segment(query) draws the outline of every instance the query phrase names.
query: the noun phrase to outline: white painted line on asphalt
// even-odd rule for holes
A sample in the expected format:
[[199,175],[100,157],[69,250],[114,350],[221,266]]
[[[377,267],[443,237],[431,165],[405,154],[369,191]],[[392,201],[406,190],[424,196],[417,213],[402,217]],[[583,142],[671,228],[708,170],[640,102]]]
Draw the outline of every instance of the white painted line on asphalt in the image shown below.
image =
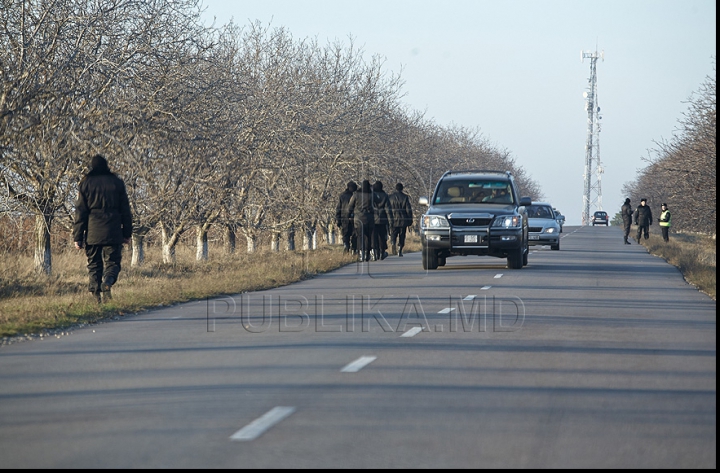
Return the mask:
[[496,279],[498,279],[502,277],[504,275],[501,273],[497,274],[493,277]]
[[183,317],[181,316],[174,316],[176,317],[171,317],[171,319],[179,319]]
[[357,372],[378,358],[374,356],[363,356],[342,368],[340,372],[352,373]]
[[480,289],[483,290],[487,290],[491,288],[493,286],[484,286]]
[[470,301],[473,300],[478,296],[474,295],[470,295],[463,299],[466,301]]
[[455,310],[454,308],[446,308],[438,312],[440,314],[447,314]]
[[413,328],[402,334],[401,337],[412,337],[414,336],[423,330],[422,327],[413,327]]
[[250,441],[256,439],[271,427],[289,416],[295,411],[295,407],[285,407],[279,406],[272,409],[262,416],[239,430],[230,437],[231,440],[238,441]]

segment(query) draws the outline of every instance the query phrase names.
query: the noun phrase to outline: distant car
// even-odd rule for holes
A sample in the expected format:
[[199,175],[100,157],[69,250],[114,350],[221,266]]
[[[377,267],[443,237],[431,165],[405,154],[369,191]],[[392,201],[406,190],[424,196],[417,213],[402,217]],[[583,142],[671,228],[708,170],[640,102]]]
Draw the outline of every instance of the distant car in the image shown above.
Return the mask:
[[528,235],[529,245],[533,246],[542,245],[550,245],[552,250],[560,250],[560,235],[561,227],[556,217],[556,215],[552,207],[549,203],[541,202],[534,202],[530,205],[525,207],[528,215]]
[[603,211],[596,211],[592,217],[592,224],[593,226],[598,225],[603,225],[608,226],[609,224],[609,217],[607,213]]

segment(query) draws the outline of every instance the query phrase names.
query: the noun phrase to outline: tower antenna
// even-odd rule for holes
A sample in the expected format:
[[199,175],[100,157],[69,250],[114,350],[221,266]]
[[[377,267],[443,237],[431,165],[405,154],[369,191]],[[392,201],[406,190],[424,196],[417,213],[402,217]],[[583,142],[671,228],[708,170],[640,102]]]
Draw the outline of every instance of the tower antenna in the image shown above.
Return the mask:
[[587,91],[582,94],[586,100],[585,107],[588,125],[585,149],[585,167],[583,176],[584,186],[582,220],[582,225],[588,225],[590,221],[590,209],[592,204],[602,211],[601,177],[604,170],[600,162],[599,149],[599,134],[601,129],[600,122],[601,117],[597,94],[597,60],[601,58],[604,62],[604,52],[598,53],[596,48],[595,52],[587,51],[581,51],[581,63],[586,58],[590,60],[591,71]]

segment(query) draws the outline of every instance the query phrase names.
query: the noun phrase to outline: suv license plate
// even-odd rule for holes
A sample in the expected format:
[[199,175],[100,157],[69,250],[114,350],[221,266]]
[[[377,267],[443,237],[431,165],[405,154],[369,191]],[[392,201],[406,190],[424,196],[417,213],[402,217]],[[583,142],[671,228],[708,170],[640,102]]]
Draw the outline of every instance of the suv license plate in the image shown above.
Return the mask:
[[529,235],[529,240],[538,240],[540,239],[539,235]]
[[478,243],[478,235],[465,235],[464,238],[464,242],[467,243]]

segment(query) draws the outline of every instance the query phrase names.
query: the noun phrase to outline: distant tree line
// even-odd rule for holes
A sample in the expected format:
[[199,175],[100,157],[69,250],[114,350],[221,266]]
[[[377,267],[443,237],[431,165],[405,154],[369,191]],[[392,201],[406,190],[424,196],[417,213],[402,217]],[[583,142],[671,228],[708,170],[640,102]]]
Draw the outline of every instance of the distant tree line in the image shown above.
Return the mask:
[[385,72],[380,57],[366,58],[351,40],[320,45],[315,39],[296,39],[284,28],[270,28],[260,24],[207,26],[201,21],[201,0],[0,0],[0,214],[5,220],[35,218],[34,250],[36,270],[49,274],[52,269],[51,237],[54,228],[70,229],[78,183],[92,154],[106,155],[113,171],[126,181],[134,215],[132,265],[143,264],[145,236],[155,231],[161,240],[164,262],[174,262],[177,241],[188,231],[196,235],[198,260],[208,258],[207,233],[212,225],[223,229],[226,252],[234,251],[237,234],[245,238],[247,252],[256,251],[260,235],[268,236],[272,250],[294,250],[297,235],[305,248],[312,249],[319,233],[332,240],[335,200],[349,180],[381,180],[390,185],[401,181],[412,196],[427,195],[444,170],[462,168],[511,170],[524,196],[541,197],[540,188],[506,150],[493,146],[476,130],[457,126],[442,127],[402,104],[402,77]]
[[[667,203],[672,215],[672,225],[674,230],[704,233],[712,235],[716,234],[716,210],[717,206],[716,187],[716,75],[707,77],[696,92],[689,98],[688,108],[679,121],[679,127],[672,139],[659,142],[656,149],[652,150],[647,165],[639,174],[636,180],[625,185],[623,190],[636,206],[642,198],[647,198],[659,213],[660,203]],[[715,69],[715,61],[713,57],[713,69]]]

